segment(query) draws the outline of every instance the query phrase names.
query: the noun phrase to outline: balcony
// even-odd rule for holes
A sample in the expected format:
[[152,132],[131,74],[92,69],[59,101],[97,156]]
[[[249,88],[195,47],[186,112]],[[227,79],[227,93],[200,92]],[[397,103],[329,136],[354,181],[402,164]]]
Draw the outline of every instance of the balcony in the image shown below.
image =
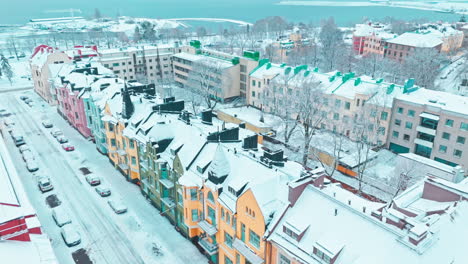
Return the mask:
[[414,141],[414,143],[425,147],[430,148],[432,149],[433,147],[433,142],[423,139],[419,138],[416,138]]
[[171,197],[162,197],[161,200],[167,207],[171,208],[175,206],[175,202],[174,201]]
[[260,264],[264,263],[264,260],[260,257],[255,254],[243,241],[236,238],[233,242],[233,248],[235,249],[247,259],[250,263],[255,264]]
[[218,251],[218,245],[213,243],[209,242],[207,238],[203,238],[199,240],[198,243],[209,255],[213,255],[217,253]]
[[417,126],[416,128],[417,132],[419,132],[423,133],[433,136],[437,135],[436,134],[436,130],[432,128],[428,128],[423,126]]
[[168,189],[170,189],[174,187],[174,183],[171,180],[167,179],[160,179],[160,183],[165,187]]
[[199,222],[198,225],[207,235],[211,236],[216,234],[217,232],[217,228],[205,220],[203,220]]

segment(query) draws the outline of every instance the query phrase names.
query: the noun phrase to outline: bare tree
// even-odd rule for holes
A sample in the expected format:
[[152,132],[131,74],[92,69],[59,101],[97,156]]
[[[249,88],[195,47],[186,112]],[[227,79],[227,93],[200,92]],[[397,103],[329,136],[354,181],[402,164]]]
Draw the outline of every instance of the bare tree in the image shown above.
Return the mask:
[[340,48],[344,46],[343,34],[341,31],[336,25],[333,18],[329,18],[323,22],[319,36],[319,40],[321,45],[320,51],[321,59],[321,63],[326,71],[330,71],[335,69],[338,60],[340,56]]
[[302,162],[305,167],[307,165],[310,149],[310,144],[312,139],[319,127],[324,117],[323,117],[322,113],[325,108],[323,92],[320,87],[320,82],[314,79],[313,75],[305,76],[301,74],[297,74],[293,84],[296,91],[297,100],[295,104],[297,108],[298,121],[301,122],[301,126],[304,140]]
[[430,48],[416,48],[411,55],[406,58],[402,66],[403,68],[403,72],[407,78],[414,78],[417,84],[424,87],[430,89],[434,89],[434,82],[440,70],[440,66],[444,60],[444,56],[439,53],[436,49]]
[[284,143],[288,144],[291,137],[298,127],[297,114],[298,109],[295,108],[297,99],[297,95],[293,92],[293,88],[288,85],[292,74],[279,74],[264,90],[262,96],[262,104],[263,102],[262,110],[264,109],[273,114],[281,119],[281,125],[283,129]]
[[94,18],[98,20],[102,18],[102,16],[100,10],[97,8],[95,8],[94,13]]
[[223,86],[226,85],[233,85],[230,81],[225,79],[227,75],[223,75],[223,68],[221,63],[208,60],[199,60],[192,65],[192,70],[188,73],[187,86],[192,92],[201,96],[207,108],[212,109],[216,106],[219,96],[222,96]]
[[7,46],[10,51],[10,55],[12,52],[14,53],[17,60],[19,60],[18,55],[18,51],[17,42],[15,37],[10,37],[7,41]]
[[202,27],[198,27],[196,30],[197,38],[200,40],[208,34],[207,29],[205,27],[201,26]]

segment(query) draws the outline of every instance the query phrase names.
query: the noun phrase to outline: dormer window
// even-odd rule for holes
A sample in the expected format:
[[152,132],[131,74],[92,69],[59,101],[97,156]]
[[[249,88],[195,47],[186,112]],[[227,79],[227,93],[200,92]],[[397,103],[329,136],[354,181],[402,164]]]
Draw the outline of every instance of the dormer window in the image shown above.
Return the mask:
[[235,196],[237,196],[235,189],[231,187],[228,187],[228,192]]
[[331,263],[335,261],[337,257],[340,253],[344,246],[345,245],[341,243],[335,239],[330,237],[325,237],[315,243],[313,249],[313,255],[322,260],[322,262],[327,263]]
[[297,241],[298,241],[299,235],[297,234],[293,231],[292,230],[285,226],[283,226],[283,232],[289,236],[290,237]]

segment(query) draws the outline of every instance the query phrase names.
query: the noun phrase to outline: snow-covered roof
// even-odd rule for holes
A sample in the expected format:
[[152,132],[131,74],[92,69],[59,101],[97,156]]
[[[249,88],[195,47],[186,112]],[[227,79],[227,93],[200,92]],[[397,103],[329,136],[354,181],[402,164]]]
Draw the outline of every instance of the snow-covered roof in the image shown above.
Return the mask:
[[445,111],[455,113],[462,114],[468,117],[468,97],[461,96],[446,92],[426,89],[421,89],[416,90],[409,93],[402,94],[396,97],[396,99],[403,101],[409,102],[415,104],[430,106],[432,108],[438,108]]
[[218,68],[225,69],[235,66],[232,62],[222,59],[210,56],[202,55],[197,55],[184,52],[180,52],[172,56],[174,57],[182,59],[193,62],[204,64],[211,66],[211,65]]
[[285,68],[281,67],[281,65],[273,63],[268,62],[257,68],[253,70],[250,74],[251,77],[259,79],[269,78],[270,79],[275,76],[284,72]]
[[[455,241],[462,241],[468,234],[468,230],[463,225],[468,219],[468,203],[461,203],[456,209],[457,215],[452,221],[448,214],[442,215],[436,228],[429,228],[434,234],[428,233],[426,238],[417,246],[408,241],[408,232],[385,223],[370,215],[373,209],[379,208],[383,204],[376,204],[363,199],[343,190],[339,191],[337,187],[331,190],[327,187],[322,191],[309,184],[292,208],[287,211],[272,234],[269,238],[275,245],[293,255],[298,261],[306,263],[322,263],[318,256],[314,254],[314,247],[331,257],[338,256],[334,264],[352,264],[375,263],[375,259],[380,263],[443,263],[447,261],[447,256],[456,263],[465,263],[468,259],[468,255],[461,245]],[[283,225],[288,222],[298,223],[302,226],[309,226],[299,241],[287,235],[283,230]],[[428,227],[422,228],[422,224],[415,224],[412,233],[424,233]],[[365,214],[362,208],[366,207]]]
[[393,39],[387,41],[389,43],[408,46],[422,48],[432,48],[437,46],[438,45],[442,44],[442,41],[437,37],[431,34],[417,33],[409,32],[407,32]]

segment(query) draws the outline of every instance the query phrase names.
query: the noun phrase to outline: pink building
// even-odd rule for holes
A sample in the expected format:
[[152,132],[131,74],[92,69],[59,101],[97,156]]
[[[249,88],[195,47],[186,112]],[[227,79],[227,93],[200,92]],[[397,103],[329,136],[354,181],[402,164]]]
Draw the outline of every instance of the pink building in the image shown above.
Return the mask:
[[56,90],[57,100],[57,109],[60,114],[76,129],[85,137],[87,138],[92,136],[91,130],[88,128],[88,124],[83,97],[86,91],[91,89],[90,86],[97,78],[104,77],[104,75],[112,75],[111,71],[105,68],[98,63],[85,63],[81,64],[76,64],[71,67],[63,67],[59,72],[54,84]]

